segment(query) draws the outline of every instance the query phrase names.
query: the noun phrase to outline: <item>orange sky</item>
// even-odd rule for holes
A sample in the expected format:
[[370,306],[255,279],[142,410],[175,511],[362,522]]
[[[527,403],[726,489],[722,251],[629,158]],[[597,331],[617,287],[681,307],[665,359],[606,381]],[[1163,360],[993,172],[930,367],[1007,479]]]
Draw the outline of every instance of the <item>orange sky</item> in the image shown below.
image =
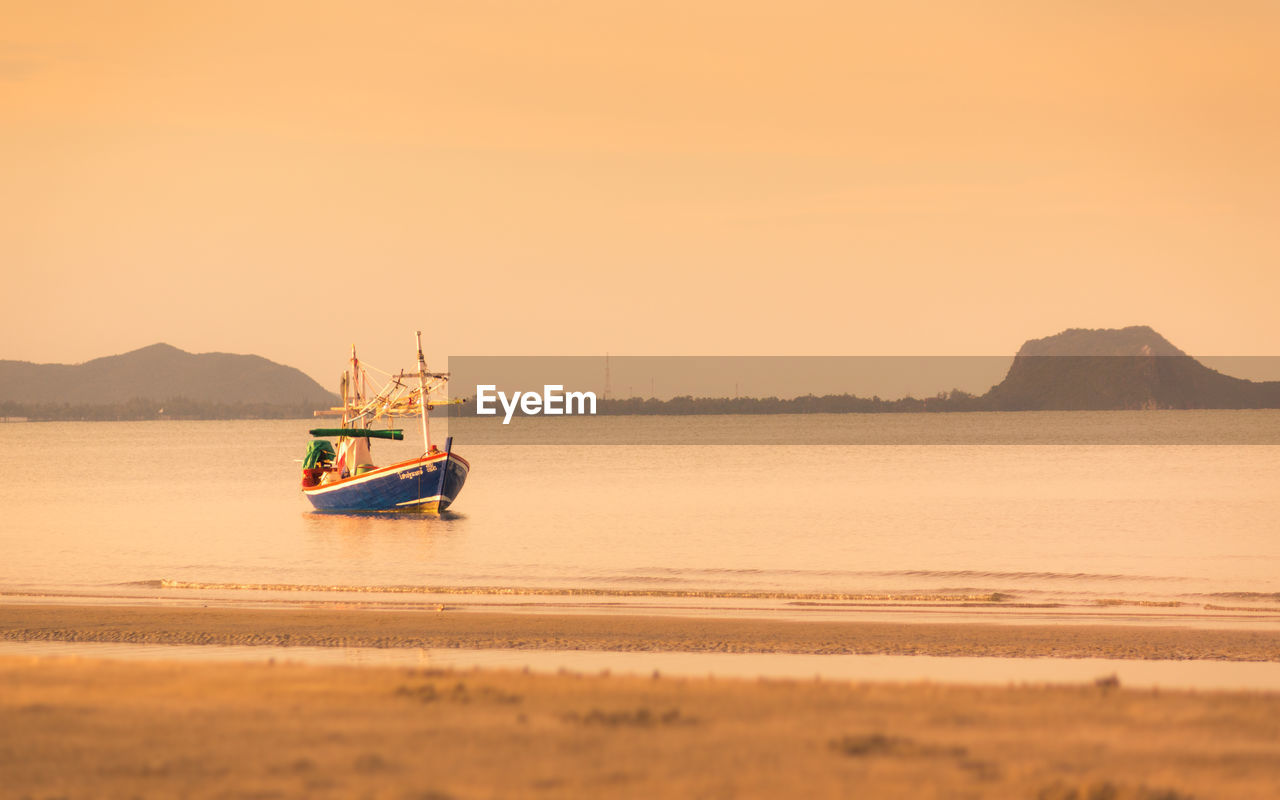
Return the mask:
[[38,2],[0,3],[0,262],[7,307],[0,321],[0,357],[71,363],[164,340],[189,351],[253,352],[300,367],[328,384],[353,340],[375,364],[409,363],[413,329],[427,329],[431,354],[1010,354],[1023,341],[1065,328],[1149,324],[1191,354],[1280,355],[1280,234],[1280,5],[1272,2],[701,2]]

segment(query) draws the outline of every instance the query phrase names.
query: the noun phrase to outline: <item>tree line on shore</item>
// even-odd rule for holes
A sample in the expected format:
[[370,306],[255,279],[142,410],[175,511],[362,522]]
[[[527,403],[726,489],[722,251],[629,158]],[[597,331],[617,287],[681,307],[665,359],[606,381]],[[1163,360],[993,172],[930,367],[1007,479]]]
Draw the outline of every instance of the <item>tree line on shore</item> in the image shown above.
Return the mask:
[[[665,400],[638,397],[600,399],[597,404],[597,415],[684,415],[931,412],[988,410],[981,398],[956,389],[926,398],[909,397],[889,400],[878,397],[864,398],[849,394],[816,396],[808,395],[794,398],[754,397],[720,398],[681,396]],[[0,418],[25,418],[32,421],[127,421],[169,419],[203,420],[236,419],[312,419],[316,410],[314,404],[225,403],[176,398],[160,401],[138,398],[123,403],[95,404],[0,402]],[[444,416],[475,416],[475,403],[472,397],[459,404],[439,406],[433,413]]]
[[282,404],[251,402],[226,403],[194,400],[187,398],[174,398],[163,401],[137,398],[125,402],[104,404],[68,403],[36,403],[0,402],[0,418],[24,418],[31,421],[127,421],[169,419],[202,420],[251,419],[289,419],[312,418],[315,407],[313,403]]
[[[957,389],[923,398],[907,397],[896,399],[885,399],[875,396],[867,398],[849,394],[807,395],[791,398],[765,397],[696,397],[685,395],[664,400],[653,398],[601,398],[597,400],[596,415],[720,415],[743,414],[754,415],[826,413],[897,413],[994,410],[983,398]],[[475,416],[475,398],[468,398],[458,405],[444,407],[448,416]]]

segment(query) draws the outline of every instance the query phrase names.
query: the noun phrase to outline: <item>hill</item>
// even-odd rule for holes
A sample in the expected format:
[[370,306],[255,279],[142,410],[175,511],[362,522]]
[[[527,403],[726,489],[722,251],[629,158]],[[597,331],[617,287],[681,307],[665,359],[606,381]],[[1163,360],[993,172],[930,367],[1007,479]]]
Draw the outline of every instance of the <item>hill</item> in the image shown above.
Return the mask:
[[1134,326],[1121,329],[1070,329],[1050,337],[1027,341],[1019,350],[1005,379],[982,398],[984,405],[995,410],[1207,409],[1280,408],[1280,382],[1255,382],[1228,376],[1206,367],[1147,326]]
[[163,404],[180,398],[190,403],[236,407],[258,406],[323,407],[336,402],[337,397],[296,368],[275,363],[259,356],[218,353],[191,354],[167,344],[156,344],[123,354],[103,357],[79,365],[45,364],[17,361],[0,361],[0,403],[30,408],[54,404],[91,407],[117,405],[146,400],[146,405]]
[[[891,400],[858,397],[852,394],[796,397],[791,399],[738,397],[730,398],[677,397],[666,401],[636,398],[602,400],[600,414],[742,414],[947,412],[964,411],[1196,409],[1280,408],[1280,381],[1254,382],[1225,375],[1200,363],[1146,325],[1118,329],[1073,329],[1022,344],[1005,378],[981,397],[957,390],[925,398],[907,397]],[[462,415],[475,412],[466,404],[453,412]]]

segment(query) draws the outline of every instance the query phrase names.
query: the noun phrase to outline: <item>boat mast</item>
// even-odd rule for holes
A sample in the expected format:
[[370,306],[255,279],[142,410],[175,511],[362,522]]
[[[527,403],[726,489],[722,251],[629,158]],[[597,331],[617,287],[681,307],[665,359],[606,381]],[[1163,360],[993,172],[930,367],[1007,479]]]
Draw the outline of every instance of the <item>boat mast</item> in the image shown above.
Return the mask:
[[349,370],[344,369],[340,381],[340,391],[342,402],[341,428],[346,428],[348,424],[348,420],[350,381],[350,374]]
[[420,387],[420,400],[422,424],[425,452],[429,453],[431,449],[428,420],[428,404],[427,371],[421,343],[421,330],[416,332],[418,366]]
[[359,407],[361,401],[359,364],[355,345],[351,344],[351,364],[349,386],[349,395],[344,395],[344,427],[354,423],[355,419],[351,415],[351,409],[346,398],[350,397],[351,405]]

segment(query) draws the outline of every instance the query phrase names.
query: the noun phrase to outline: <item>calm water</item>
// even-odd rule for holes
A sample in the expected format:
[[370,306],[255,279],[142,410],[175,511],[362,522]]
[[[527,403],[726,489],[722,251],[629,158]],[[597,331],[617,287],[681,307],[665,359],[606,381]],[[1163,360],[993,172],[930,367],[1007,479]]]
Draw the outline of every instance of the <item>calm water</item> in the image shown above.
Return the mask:
[[[916,613],[923,608],[951,614],[1148,615],[1173,619],[1280,620],[1280,445],[1030,445],[508,446],[455,444],[473,470],[453,513],[443,517],[315,514],[297,488],[309,421],[228,422],[44,423],[1,425],[0,590],[13,598],[55,595],[209,602],[296,603],[320,599],[356,602],[685,610],[689,613]],[[782,425],[791,441],[819,441],[831,418],[720,417],[713,424],[742,427],[742,440]],[[1279,412],[1196,412],[1186,422],[1274,440]],[[974,425],[972,415],[893,415],[896,434],[916,423],[935,442],[938,424]],[[1037,427],[1088,440],[1079,414],[1035,414]],[[421,452],[408,424],[409,441],[374,445],[380,464]],[[1112,412],[1105,423],[1114,428],[1129,412]],[[596,422],[631,425],[626,417]],[[672,427],[700,423],[676,418]]]

